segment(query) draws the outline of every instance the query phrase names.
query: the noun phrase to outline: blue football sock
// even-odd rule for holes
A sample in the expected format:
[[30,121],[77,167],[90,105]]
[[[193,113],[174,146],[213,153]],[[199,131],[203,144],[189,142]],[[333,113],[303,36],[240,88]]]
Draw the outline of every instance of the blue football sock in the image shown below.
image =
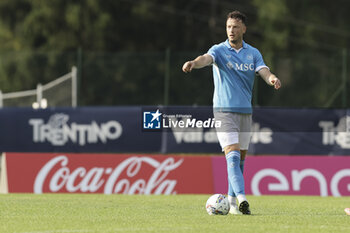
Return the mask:
[[[230,184],[229,187],[229,195],[233,193],[236,194],[233,196],[236,196],[240,194],[245,195],[244,188],[244,181],[242,172],[240,166],[240,151],[231,151],[227,155],[226,154],[228,179]],[[230,186],[231,184],[232,191],[230,191]]]
[[232,188],[230,181],[228,179],[228,195],[234,197],[235,197],[235,195]]
[[245,160],[241,160],[240,163],[240,168],[243,175],[244,170],[244,166]]
[[[234,197],[235,197],[235,195],[233,191],[232,187],[230,183],[230,181],[228,181],[228,195]],[[243,175],[244,170],[244,166],[245,160],[241,160],[240,163],[240,168]]]
[[[235,195],[233,191],[232,187],[230,183],[230,181],[228,181],[228,195],[233,196],[231,197],[235,197]],[[240,168],[243,175],[244,170],[244,166],[245,160],[241,160],[240,163]]]

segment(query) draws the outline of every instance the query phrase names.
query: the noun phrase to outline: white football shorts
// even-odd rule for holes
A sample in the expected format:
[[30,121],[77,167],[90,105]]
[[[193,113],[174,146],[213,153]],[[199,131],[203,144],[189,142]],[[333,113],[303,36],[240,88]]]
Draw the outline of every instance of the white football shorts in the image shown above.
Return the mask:
[[228,112],[214,112],[215,121],[221,121],[221,127],[216,129],[218,139],[223,152],[226,146],[239,143],[240,150],[248,150],[251,138],[252,114],[244,114]]

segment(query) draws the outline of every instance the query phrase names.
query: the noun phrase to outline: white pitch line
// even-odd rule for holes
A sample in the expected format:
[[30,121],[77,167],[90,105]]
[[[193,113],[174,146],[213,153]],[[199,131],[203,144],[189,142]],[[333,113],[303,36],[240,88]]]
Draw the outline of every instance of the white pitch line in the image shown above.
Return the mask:
[[38,231],[22,232],[14,232],[17,233],[78,233],[87,232],[91,232],[91,230],[81,229],[75,229],[77,230],[69,229],[63,229],[61,230],[54,230],[42,231]]

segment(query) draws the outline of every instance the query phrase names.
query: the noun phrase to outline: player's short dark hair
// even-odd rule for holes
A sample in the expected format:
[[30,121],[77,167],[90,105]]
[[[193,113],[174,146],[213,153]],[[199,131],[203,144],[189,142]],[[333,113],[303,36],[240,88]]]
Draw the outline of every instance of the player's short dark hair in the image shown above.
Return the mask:
[[246,25],[247,18],[245,14],[244,14],[239,11],[235,10],[236,11],[233,11],[229,13],[228,12],[227,19],[227,20],[231,18],[234,19],[238,19],[242,21],[242,23],[244,23]]

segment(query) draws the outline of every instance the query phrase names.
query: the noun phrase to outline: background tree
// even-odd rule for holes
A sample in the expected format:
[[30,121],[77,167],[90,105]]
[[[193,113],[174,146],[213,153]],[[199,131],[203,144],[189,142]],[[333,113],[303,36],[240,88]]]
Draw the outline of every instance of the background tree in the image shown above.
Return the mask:
[[35,88],[37,83],[46,83],[69,71],[73,65],[81,64],[79,104],[84,105],[97,105],[164,104],[163,92],[166,73],[170,75],[169,104],[178,105],[211,105],[213,84],[210,67],[186,75],[181,72],[181,65],[187,60],[206,52],[212,44],[219,43],[226,39],[225,24],[227,12],[235,9],[240,10],[248,15],[248,31],[244,39],[255,46],[263,53],[266,63],[282,80],[285,88],[277,94],[259,79],[255,88],[255,104],[262,105],[307,107],[305,106],[323,107],[332,97],[331,106],[342,107],[341,95],[332,96],[348,76],[346,68],[349,64],[348,56],[350,31],[348,10],[350,2],[343,0],[330,1],[296,0],[238,0],[234,1],[204,0],[189,1],[179,0],[52,0],[48,1],[36,0],[1,0],[0,6],[0,88],[4,93]]

